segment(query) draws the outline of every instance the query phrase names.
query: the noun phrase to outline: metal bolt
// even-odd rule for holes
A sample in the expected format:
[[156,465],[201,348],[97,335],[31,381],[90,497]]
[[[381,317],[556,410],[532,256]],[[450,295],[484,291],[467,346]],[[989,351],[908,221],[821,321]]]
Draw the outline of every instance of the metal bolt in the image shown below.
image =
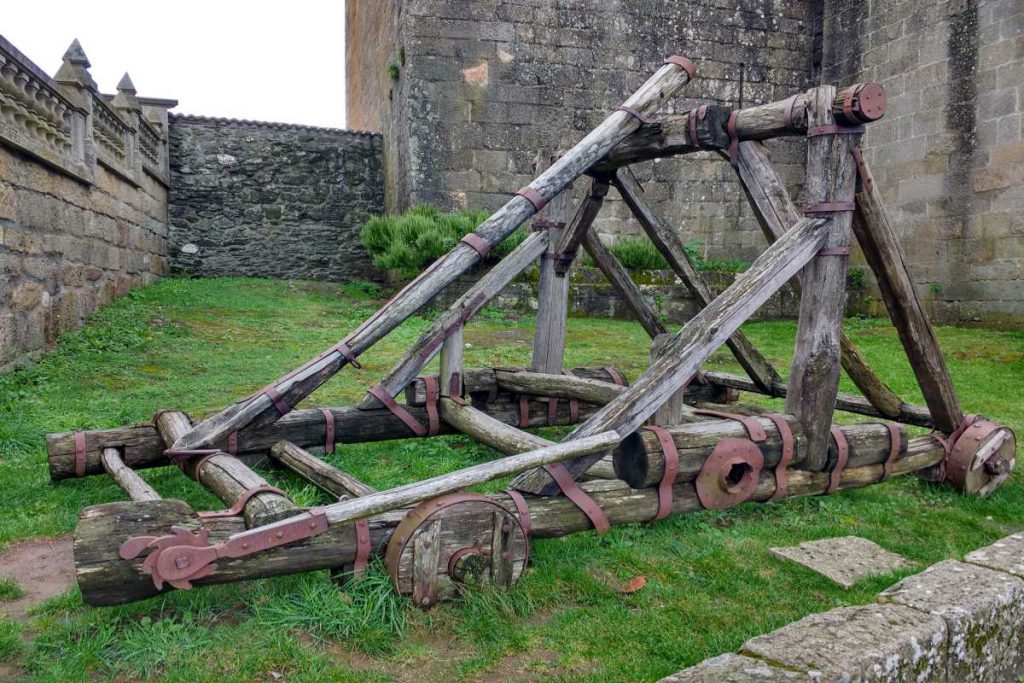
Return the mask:
[[251,545],[247,542],[243,542],[242,547],[242,549],[248,549],[250,546]]
[[432,541],[428,539],[423,541],[423,547],[425,548],[430,548],[432,545]]
[[423,606],[428,606],[432,603],[428,597],[425,597],[420,600],[420,604]]
[[502,524],[501,531],[506,534],[510,533],[511,529],[511,525],[506,520],[506,522]]
[[510,559],[511,555],[508,551],[504,551],[506,552],[501,553],[501,559],[506,560]]
[[283,538],[284,535],[282,531],[279,531],[275,533],[275,537],[279,539]]
[[309,525],[309,526],[311,529],[315,529],[317,525],[316,521],[311,521]]

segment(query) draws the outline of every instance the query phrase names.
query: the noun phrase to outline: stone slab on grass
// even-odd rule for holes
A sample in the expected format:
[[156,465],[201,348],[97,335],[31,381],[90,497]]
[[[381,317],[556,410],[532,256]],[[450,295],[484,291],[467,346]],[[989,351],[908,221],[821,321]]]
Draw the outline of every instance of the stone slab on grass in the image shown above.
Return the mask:
[[966,562],[1015,575],[1024,578],[1024,533],[1016,533],[990,545],[967,554],[965,558]]
[[922,572],[904,579],[879,595],[879,601],[904,605],[945,619],[948,631],[948,660],[947,679],[951,681],[1018,681],[1024,672],[1024,580],[1005,573],[953,560],[948,560],[935,564]]
[[864,606],[845,607],[811,615],[768,634],[752,638],[741,649],[741,654],[750,655],[787,669],[808,672],[812,680],[864,682],[883,681],[890,683],[945,680],[947,649],[947,627],[942,618],[900,605],[877,604]]
[[769,548],[770,552],[777,557],[795,562],[821,574],[847,590],[858,582],[873,575],[886,574],[902,569],[913,567],[913,563],[901,556],[886,550],[872,541],[854,536],[846,536],[805,542],[793,547]]
[[712,658],[662,679],[657,683],[783,683],[800,681],[805,682],[809,680],[808,675],[772,667],[764,662],[740,655],[729,653]]

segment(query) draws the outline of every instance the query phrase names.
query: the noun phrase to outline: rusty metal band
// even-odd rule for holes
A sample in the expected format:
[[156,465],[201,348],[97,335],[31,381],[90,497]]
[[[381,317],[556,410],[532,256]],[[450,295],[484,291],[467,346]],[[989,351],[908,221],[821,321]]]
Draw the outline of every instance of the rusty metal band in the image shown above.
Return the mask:
[[755,442],[764,442],[767,438],[767,433],[758,420],[754,417],[721,411],[706,409],[697,409],[693,411],[696,414],[716,417],[738,421],[743,425],[747,432],[750,439]]
[[214,511],[201,511],[196,514],[202,518],[216,518],[236,516],[240,514],[250,499],[257,494],[266,492],[275,493],[287,498],[287,494],[280,490],[265,483],[259,485],[246,490],[242,493],[232,506],[226,509]]
[[615,110],[624,112],[632,116],[642,123],[648,124],[657,122],[655,118],[648,117],[632,107],[624,106],[619,106]]
[[525,198],[533,205],[536,211],[541,211],[548,201],[536,190],[530,186],[526,186],[517,191],[516,194]]
[[324,451],[325,455],[334,452],[335,446],[335,421],[333,413],[329,408],[320,408],[319,410],[324,417],[325,423],[325,430]]
[[557,422],[557,414],[558,398],[554,397],[548,398],[547,413],[547,424],[550,426],[554,426]]
[[888,422],[886,426],[889,432],[890,448],[888,456],[886,460],[883,464],[883,472],[882,481],[889,479],[892,475],[892,469],[900,453],[902,446],[902,431],[897,423]]
[[425,405],[428,419],[427,436],[434,436],[438,434],[440,430],[440,420],[438,410],[438,404],[440,393],[438,376],[433,375],[422,378],[424,379],[426,398]]
[[651,425],[643,428],[655,434],[661,447],[664,457],[664,473],[658,487],[658,507],[654,519],[659,520],[665,518],[672,512],[673,498],[673,486],[678,473],[679,461],[678,452],[673,437],[665,428]]
[[279,393],[274,386],[267,386],[258,393],[264,394],[272,401],[274,406],[281,416],[283,416],[290,412],[291,408],[285,400],[283,395]]
[[862,150],[859,146],[853,146],[850,151],[856,163],[858,176],[860,178],[863,189],[869,193],[874,190],[874,180],[866,161],[865,161]]
[[519,424],[520,428],[524,428],[529,427],[529,399],[527,395],[521,394],[519,397]]
[[783,124],[786,129],[792,129],[792,123],[793,109],[799,95],[794,95],[786,100],[783,118]]
[[491,245],[484,239],[475,233],[468,233],[461,238],[460,242],[467,244],[475,250],[483,258],[487,258],[491,249]]
[[164,451],[164,455],[167,456],[183,473],[185,470],[185,465],[191,458],[199,458],[195,469],[198,470],[198,466],[208,458],[223,452],[217,449],[177,450],[169,449]]
[[940,468],[943,480],[954,480],[961,479],[961,469],[965,473],[970,464],[969,461],[961,465],[955,462],[956,447],[968,429],[983,419],[979,414],[967,414],[954,431],[945,438],[935,435],[944,446],[945,456]]
[[366,392],[377,399],[396,417],[412,431],[417,436],[426,436],[428,431],[410,412],[397,403],[387,390],[378,384],[371,387]]
[[832,425],[830,429],[830,433],[836,445],[837,453],[837,461],[829,474],[829,483],[824,493],[829,494],[837,490],[841,482],[842,474],[845,468],[849,458],[849,444],[845,436],[840,427],[836,425]]
[[[204,453],[198,458],[194,464],[193,471],[194,478],[196,481],[200,481],[200,470],[207,461],[214,457],[222,454],[222,451],[213,451]],[[182,461],[179,466],[184,473],[185,470],[185,461]]]
[[349,346],[343,341],[333,347],[328,351],[336,351],[344,357],[348,363],[357,369],[362,369],[362,365],[358,361],[355,354]]
[[844,202],[835,202],[813,203],[805,205],[804,210],[805,215],[806,214],[844,212],[851,212],[855,211],[855,202],[850,201]]
[[696,71],[695,67],[692,61],[685,57],[678,55],[670,55],[664,60],[663,64],[674,64],[683,68],[687,73],[691,80],[695,77]]
[[816,256],[846,256],[850,255],[852,249],[848,246],[843,247],[824,247],[817,252]]
[[449,398],[460,402],[465,406],[465,402],[461,401],[461,397],[463,392],[462,373],[458,372],[453,372],[449,378],[449,384],[447,389]]
[[86,436],[84,431],[79,430],[74,432],[73,440],[75,449],[74,458],[75,471],[76,477],[83,477],[86,473],[86,466],[87,462],[86,457]]
[[615,368],[607,365],[604,369],[608,374],[613,382],[617,385],[621,386],[625,386],[625,383],[622,377]]
[[236,455],[238,450],[238,429],[229,434],[227,442],[227,447],[226,452],[232,455]]
[[365,518],[356,521],[354,524],[356,537],[356,553],[353,564],[353,572],[357,574],[362,574],[366,569],[371,552],[371,543],[369,523],[369,519]]
[[537,219],[531,223],[531,228],[535,231],[546,229],[563,229],[567,225],[565,221],[553,221],[545,219]]
[[[579,401],[576,399],[569,399],[570,420],[570,424],[576,424],[579,420]],[[576,375],[570,370],[564,368],[560,374],[567,376],[576,377]]]
[[699,141],[697,133],[697,122],[706,118],[708,109],[708,105],[702,105],[690,111],[688,115],[688,121],[690,142],[692,146],[698,149],[706,148]]
[[739,141],[736,130],[736,119],[740,110],[733,110],[730,114],[727,125],[727,131],[729,138],[729,144],[728,151],[730,164],[735,168],[738,163],[738,149]]
[[514,489],[509,489],[504,492],[510,497],[517,510],[517,518],[527,537],[531,536],[532,524],[528,507],[524,497],[521,492]]
[[610,530],[610,524],[606,514],[595,501],[580,488],[564,464],[559,462],[542,466],[544,470],[549,474],[564,496],[578,508],[589,520],[598,534],[603,534]]
[[865,85],[863,84],[858,84],[855,86],[847,89],[842,103],[842,112],[847,121],[854,121],[859,120],[853,109],[854,101],[855,97]]
[[782,450],[780,460],[775,469],[776,488],[769,500],[774,500],[785,496],[788,491],[788,467],[792,462],[795,452],[795,441],[790,427],[784,415],[776,414],[767,414],[766,417],[771,420],[776,427],[780,437]]
[[860,125],[851,125],[847,126],[835,124],[809,128],[806,135],[808,138],[829,135],[861,134],[865,132],[864,126]]

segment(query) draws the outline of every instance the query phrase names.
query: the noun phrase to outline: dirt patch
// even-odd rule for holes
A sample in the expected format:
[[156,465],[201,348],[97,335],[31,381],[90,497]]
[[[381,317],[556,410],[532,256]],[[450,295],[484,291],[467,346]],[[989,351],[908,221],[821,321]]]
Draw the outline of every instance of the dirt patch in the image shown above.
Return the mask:
[[11,578],[26,592],[23,596],[10,602],[0,603],[0,610],[16,621],[25,621],[28,609],[52,597],[63,594],[72,588],[75,582],[75,573],[73,557],[73,539],[68,537],[34,539],[10,544],[0,555],[0,578]]

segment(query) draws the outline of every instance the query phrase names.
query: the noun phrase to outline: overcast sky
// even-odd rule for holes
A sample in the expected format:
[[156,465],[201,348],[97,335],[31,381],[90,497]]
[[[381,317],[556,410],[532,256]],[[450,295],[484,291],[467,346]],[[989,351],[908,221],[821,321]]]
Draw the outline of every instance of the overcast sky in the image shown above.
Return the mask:
[[139,95],[180,100],[176,112],[337,127],[345,126],[344,47],[344,0],[174,0],[160,3],[119,0],[0,0],[0,34],[52,76],[60,66],[61,57],[73,38],[79,39],[93,67],[89,70],[102,92],[112,93],[125,70],[130,74]]

